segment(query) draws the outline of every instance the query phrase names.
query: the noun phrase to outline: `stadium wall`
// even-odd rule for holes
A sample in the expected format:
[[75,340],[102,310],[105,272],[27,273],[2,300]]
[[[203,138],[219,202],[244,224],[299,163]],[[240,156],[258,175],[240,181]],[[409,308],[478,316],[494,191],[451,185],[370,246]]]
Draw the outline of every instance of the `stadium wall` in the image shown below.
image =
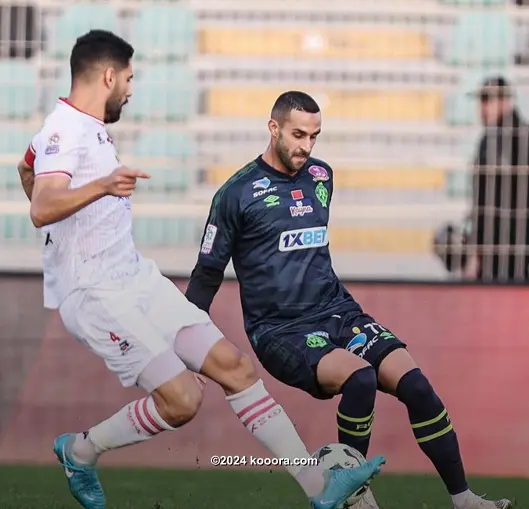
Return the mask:
[[[529,468],[526,459],[529,454],[529,403],[524,393],[529,384],[529,342],[525,329],[528,317],[529,287],[488,287],[445,285],[374,284],[349,284],[351,290],[367,311],[390,328],[404,340],[445,401],[457,430],[468,471],[477,474],[529,476]],[[139,394],[136,390],[124,390],[98,359],[88,353],[65,333],[56,314],[42,311],[41,280],[38,276],[0,277],[1,308],[0,313],[0,462],[46,463],[52,461],[51,444],[54,435],[65,431],[80,430],[105,417]],[[219,388],[210,382],[206,388],[203,408],[193,423],[174,433],[167,433],[148,443],[111,453],[104,459],[106,464],[144,466],[209,468],[211,455],[267,455],[244,430],[227,405]],[[404,408],[386,394],[378,398],[371,453],[385,453],[388,458],[387,470],[402,472],[430,472],[431,468],[415,445]],[[311,450],[336,439],[334,418],[337,401],[320,402],[280,384],[263,373],[270,390],[291,415],[301,435]],[[227,336],[246,352],[252,353],[243,331],[237,283],[228,281],[223,286],[213,308],[213,317]],[[177,284],[184,289],[186,281],[178,280]]]

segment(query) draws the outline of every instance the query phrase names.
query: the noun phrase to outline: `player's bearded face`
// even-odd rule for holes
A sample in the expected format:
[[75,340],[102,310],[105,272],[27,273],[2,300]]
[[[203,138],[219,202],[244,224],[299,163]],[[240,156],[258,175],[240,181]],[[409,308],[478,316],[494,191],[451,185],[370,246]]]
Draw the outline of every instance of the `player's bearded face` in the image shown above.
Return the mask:
[[128,100],[131,95],[131,86],[130,82],[132,78],[132,71],[129,64],[129,67],[118,73],[114,88],[106,104],[105,113],[105,123],[114,123],[119,121],[123,106],[128,103]]
[[302,168],[305,163],[307,158],[310,157],[311,150],[307,152],[306,150],[296,145],[295,142],[289,141],[285,135],[283,129],[281,129],[277,140],[276,151],[279,159],[289,173],[296,173]]
[[277,156],[288,173],[294,174],[301,170],[310,156],[319,134],[321,130],[321,117],[320,113],[315,114],[306,112],[293,110],[290,115],[279,128],[275,146]]
[[105,114],[105,123],[111,124],[119,121],[121,114],[123,106],[128,102],[128,98],[121,91],[116,89],[112,95],[108,100],[106,105]]

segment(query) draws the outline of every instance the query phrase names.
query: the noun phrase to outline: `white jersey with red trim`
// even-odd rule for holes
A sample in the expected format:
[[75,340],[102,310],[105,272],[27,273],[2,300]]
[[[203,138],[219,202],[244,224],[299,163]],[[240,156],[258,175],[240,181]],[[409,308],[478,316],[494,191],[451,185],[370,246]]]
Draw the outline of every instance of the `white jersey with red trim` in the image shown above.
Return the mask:
[[[77,289],[90,287],[113,288],[119,287],[124,281],[138,272],[141,259],[136,250],[132,235],[131,199],[107,196],[87,206],[68,218],[43,228],[47,235],[43,253],[44,285],[44,305],[48,308],[58,308],[67,296]],[[77,109],[65,99],[60,98],[53,112],[46,119],[42,128],[34,138],[26,154],[26,162],[34,168],[35,178],[48,178],[54,175],[63,175],[70,179],[70,188],[77,188],[97,179],[108,175],[120,165],[116,150],[103,122]]]

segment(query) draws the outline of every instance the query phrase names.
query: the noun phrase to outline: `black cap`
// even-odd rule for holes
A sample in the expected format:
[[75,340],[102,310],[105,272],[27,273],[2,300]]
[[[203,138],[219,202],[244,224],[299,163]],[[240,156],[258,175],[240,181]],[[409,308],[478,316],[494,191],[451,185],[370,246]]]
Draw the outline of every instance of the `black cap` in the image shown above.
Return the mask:
[[471,95],[481,98],[479,99],[498,98],[503,98],[512,97],[512,89],[510,84],[503,76],[497,76],[488,78],[483,82],[479,90],[471,94]]

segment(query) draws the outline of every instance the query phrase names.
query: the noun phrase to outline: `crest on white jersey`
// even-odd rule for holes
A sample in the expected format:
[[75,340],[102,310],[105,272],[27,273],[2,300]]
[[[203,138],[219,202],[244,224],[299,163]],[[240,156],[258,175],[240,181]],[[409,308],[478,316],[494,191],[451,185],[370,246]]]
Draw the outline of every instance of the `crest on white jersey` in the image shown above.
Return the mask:
[[59,152],[59,147],[60,137],[58,133],[54,133],[53,135],[49,137],[47,146],[46,147],[45,151],[45,155],[49,155],[56,154]]

